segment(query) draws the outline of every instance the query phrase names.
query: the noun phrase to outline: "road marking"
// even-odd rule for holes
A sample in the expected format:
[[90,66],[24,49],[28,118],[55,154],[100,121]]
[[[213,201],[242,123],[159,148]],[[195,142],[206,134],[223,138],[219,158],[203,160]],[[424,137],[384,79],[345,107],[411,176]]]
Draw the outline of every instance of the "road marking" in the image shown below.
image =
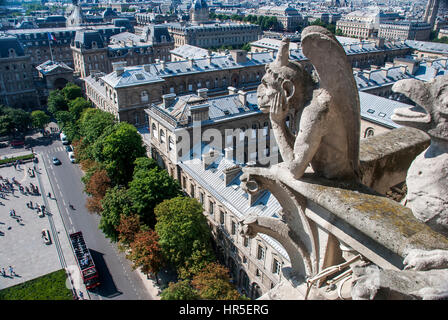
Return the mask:
[[73,223],[71,217],[69,215],[69,220],[72,225]]

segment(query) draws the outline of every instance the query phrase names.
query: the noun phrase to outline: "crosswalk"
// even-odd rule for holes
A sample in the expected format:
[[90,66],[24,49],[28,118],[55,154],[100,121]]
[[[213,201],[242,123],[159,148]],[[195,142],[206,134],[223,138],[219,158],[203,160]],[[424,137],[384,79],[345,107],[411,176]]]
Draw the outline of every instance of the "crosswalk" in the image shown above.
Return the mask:
[[63,146],[54,146],[56,147],[48,148],[47,148],[39,150],[40,153],[45,154],[50,154],[54,152],[63,151],[65,151],[65,147]]

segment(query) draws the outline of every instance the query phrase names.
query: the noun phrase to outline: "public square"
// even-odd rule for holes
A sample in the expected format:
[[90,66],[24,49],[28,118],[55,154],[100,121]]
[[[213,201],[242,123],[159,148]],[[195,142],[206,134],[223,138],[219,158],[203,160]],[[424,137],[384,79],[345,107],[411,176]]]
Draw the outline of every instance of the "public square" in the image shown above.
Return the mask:
[[[31,189],[30,183],[39,188],[39,194],[33,194],[25,192],[20,192],[17,184],[13,184],[15,192],[3,190],[5,198],[0,199],[0,268],[4,268],[7,276],[0,276],[0,289],[12,286],[58,270],[62,268],[51,230],[48,213],[40,217],[36,207],[44,204],[42,191],[38,180],[37,171],[32,178],[28,171],[33,169],[34,162],[27,162],[16,167],[12,166],[0,167],[0,175],[5,180],[0,180],[0,184],[6,184],[6,178],[11,182],[13,178],[25,188]],[[50,244],[45,244],[42,235],[42,229],[47,229],[50,233],[51,240]],[[11,277],[8,266],[12,266],[16,275]],[[16,216],[10,216],[10,210],[15,210]],[[33,210],[26,205],[32,201]],[[45,176],[45,170],[40,169],[40,174]],[[24,155],[30,152],[24,151]]]

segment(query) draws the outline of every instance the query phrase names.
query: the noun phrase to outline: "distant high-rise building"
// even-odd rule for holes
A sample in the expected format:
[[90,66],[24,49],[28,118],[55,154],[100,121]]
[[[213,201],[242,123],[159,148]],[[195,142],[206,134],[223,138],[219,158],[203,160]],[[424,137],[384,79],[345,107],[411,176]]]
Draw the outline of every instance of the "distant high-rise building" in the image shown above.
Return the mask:
[[425,22],[431,25],[431,27],[435,27],[434,26],[438,11],[440,2],[439,0],[428,0],[428,1],[425,12],[424,19]]

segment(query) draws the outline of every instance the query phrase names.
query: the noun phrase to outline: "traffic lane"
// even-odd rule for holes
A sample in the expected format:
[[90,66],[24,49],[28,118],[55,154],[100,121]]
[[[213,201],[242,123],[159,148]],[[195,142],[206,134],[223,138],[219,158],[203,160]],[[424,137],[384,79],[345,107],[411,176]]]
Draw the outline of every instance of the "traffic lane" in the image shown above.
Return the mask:
[[[57,186],[59,200],[64,195],[68,195],[68,199],[62,200],[59,202],[65,202],[65,207],[62,211],[67,217],[72,224],[76,231],[83,231],[87,246],[91,249],[93,258],[97,264],[100,276],[104,278],[104,286],[99,287],[98,294],[104,298],[125,299],[153,299],[149,295],[141,280],[132,269],[130,262],[125,258],[124,254],[119,252],[115,244],[111,243],[98,228],[100,216],[95,214],[90,214],[85,207],[87,196],[83,191],[83,185],[81,181],[82,172],[76,164],[72,164],[68,159],[68,155],[63,151],[58,151],[54,156],[58,157],[62,164],[55,166],[51,164],[54,168],[52,174]],[[74,211],[68,207],[68,203],[74,204]],[[66,159],[63,158],[65,154]]]

